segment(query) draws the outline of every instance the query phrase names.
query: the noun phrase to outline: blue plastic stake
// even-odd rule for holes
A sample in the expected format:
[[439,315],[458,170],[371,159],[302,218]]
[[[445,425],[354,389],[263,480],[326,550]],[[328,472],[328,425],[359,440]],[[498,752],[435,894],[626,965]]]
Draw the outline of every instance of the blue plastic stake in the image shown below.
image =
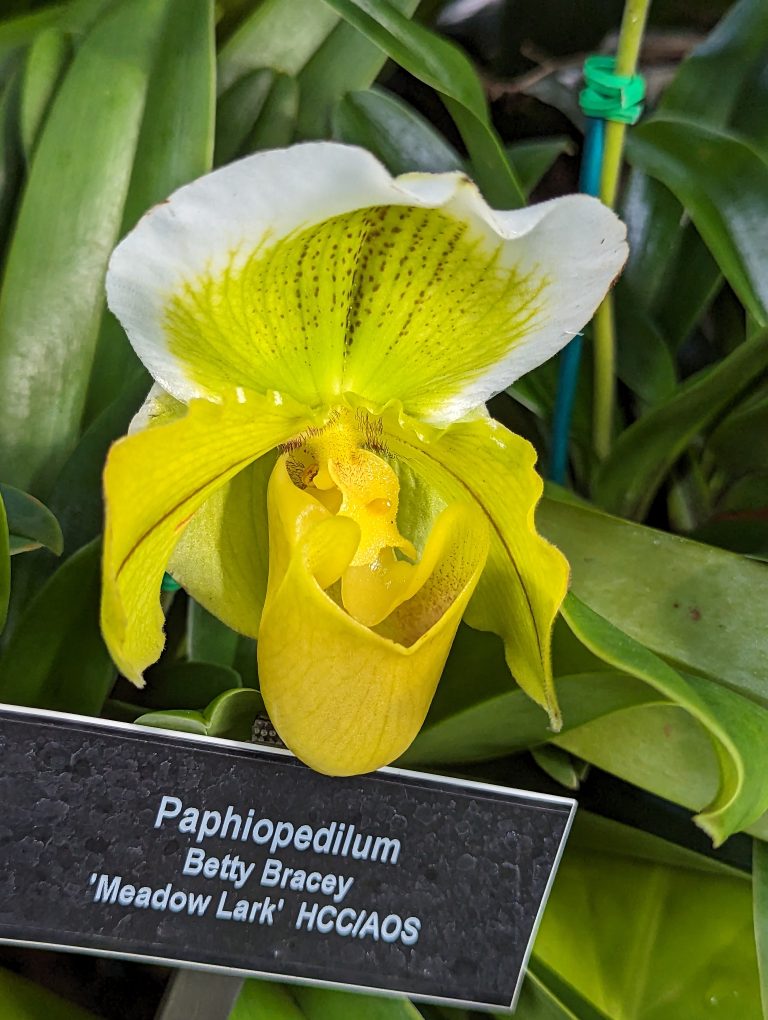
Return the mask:
[[[554,411],[551,456],[549,468],[549,479],[559,484],[565,484],[568,459],[568,453],[572,414],[578,381],[583,342],[582,335],[577,335],[562,351],[559,358],[557,395]],[[604,145],[605,119],[587,117],[579,184],[581,192],[595,196],[599,194]]]

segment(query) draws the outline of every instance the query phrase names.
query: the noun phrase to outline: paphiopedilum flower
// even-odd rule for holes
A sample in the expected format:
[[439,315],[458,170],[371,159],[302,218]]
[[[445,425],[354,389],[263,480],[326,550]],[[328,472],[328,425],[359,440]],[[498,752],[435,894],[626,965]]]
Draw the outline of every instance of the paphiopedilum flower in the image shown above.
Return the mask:
[[483,402],[559,350],[588,320],[623,265],[626,253],[622,223],[597,200],[577,194],[511,213],[490,210],[473,183],[461,173],[391,175],[365,150],[320,142],[258,154],[217,171],[183,188],[148,213],[112,255],[107,281],[109,304],[156,383],[128,436],[112,446],[105,470],[106,512],[102,628],[112,655],[125,675],[136,684],[164,647],[160,586],[166,568],[195,599],[237,631],[257,638],[260,685],[272,722],[290,749],[316,769],[333,774],[364,772],[392,761],[410,744],[423,722],[460,619],[502,636],[513,678],[559,722],[550,664],[550,631],[567,585],[567,562],[534,528],[534,509],[542,490],[531,445],[489,418]]

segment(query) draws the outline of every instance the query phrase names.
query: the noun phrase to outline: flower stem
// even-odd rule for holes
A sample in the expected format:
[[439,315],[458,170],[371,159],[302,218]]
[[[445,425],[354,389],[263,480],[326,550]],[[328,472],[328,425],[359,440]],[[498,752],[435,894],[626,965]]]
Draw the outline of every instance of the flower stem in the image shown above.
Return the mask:
[[[594,321],[594,399],[593,440],[595,452],[600,459],[605,459],[610,449],[613,431],[613,412],[615,400],[615,326],[612,295],[609,293],[596,314]],[[632,76],[635,72],[651,0],[626,0],[618,43],[615,72],[619,75]],[[611,121],[606,124],[600,197],[610,207],[614,207],[619,183],[626,124]]]

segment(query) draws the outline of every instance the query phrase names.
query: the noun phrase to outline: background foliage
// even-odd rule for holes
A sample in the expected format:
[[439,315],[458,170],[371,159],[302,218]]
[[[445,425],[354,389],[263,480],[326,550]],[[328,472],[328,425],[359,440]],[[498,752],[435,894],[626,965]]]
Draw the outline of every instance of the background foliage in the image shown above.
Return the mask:
[[[768,8],[763,0],[690,4],[657,0],[642,59],[651,90],[647,116],[630,134],[620,210],[630,229],[631,259],[616,292],[618,379],[612,452],[598,458],[592,438],[590,347],[577,396],[569,486],[549,488],[536,520],[572,562],[572,591],[557,627],[554,661],[566,727],[554,740],[543,713],[510,684],[498,638],[462,627],[424,730],[403,759],[408,765],[547,790],[575,790],[582,807],[534,952],[518,1012],[522,1020],[760,1018],[760,959],[768,959],[768,630],[768,442]],[[139,693],[117,678],[97,626],[101,467],[110,441],[122,434],[148,388],[148,378],[103,303],[103,278],[110,251],[146,208],[215,164],[299,139],[333,138],[370,147],[392,171],[467,169],[494,205],[507,208],[575,189],[583,123],[576,101],[583,53],[607,47],[621,17],[620,1],[494,0],[485,4],[404,0],[72,0],[60,3],[5,0],[0,28],[0,627],[1,700],[245,739],[261,708],[253,644],[228,631],[182,593],[168,597],[168,648]],[[3,1017],[152,1016],[166,975],[147,968],[6,951],[0,976]],[[469,1020],[469,1012],[249,981],[231,1017],[289,1020]],[[557,367],[548,363],[493,400],[492,413],[536,444],[546,470]]]

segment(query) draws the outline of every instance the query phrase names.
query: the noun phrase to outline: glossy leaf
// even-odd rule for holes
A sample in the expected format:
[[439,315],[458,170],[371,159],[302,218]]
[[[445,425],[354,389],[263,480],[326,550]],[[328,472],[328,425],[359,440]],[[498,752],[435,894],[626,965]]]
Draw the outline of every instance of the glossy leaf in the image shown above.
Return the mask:
[[764,324],[768,321],[768,275],[765,271],[766,241],[761,225],[768,212],[768,165],[755,150],[736,137],[691,121],[656,117],[634,129],[629,140],[628,155],[633,165],[664,183],[683,204],[726,278],[744,305],[757,321]]
[[0,659],[0,700],[10,703],[97,716],[115,679],[115,671],[101,638],[98,624],[100,543],[95,541],[80,550],[62,565],[30,602],[17,624]]
[[693,377],[680,387],[673,397],[646,415],[619,436],[608,458],[602,463],[593,486],[593,495],[600,506],[611,512],[641,519],[645,516],[657,490],[670,469],[698,434],[710,427],[730,404],[761,375],[768,365],[768,328],[742,344],[715,366]]
[[19,124],[20,85],[20,73],[14,73],[6,83],[0,87],[0,255],[4,251],[7,244],[18,190],[22,179],[23,161]]
[[[297,123],[297,133],[299,140],[327,138],[331,125],[332,113],[338,102],[347,92],[369,88],[386,62],[386,55],[380,47],[360,33],[352,24],[343,22],[334,28],[298,75],[298,80],[301,98]],[[387,0],[393,8],[410,19],[418,4],[418,0]]]
[[545,499],[536,511],[539,529],[566,554],[571,566],[571,589],[578,597],[640,643],[687,671],[711,678],[766,706],[765,663],[768,659],[768,635],[764,626],[764,607],[768,602],[768,576],[763,566],[743,557],[577,506]]
[[689,223],[681,232],[678,250],[667,275],[667,284],[663,289],[659,302],[658,319],[664,337],[671,348],[676,351],[687,338],[716,295],[722,283],[722,275],[719,267],[695,227]]
[[473,176],[490,204],[498,208],[514,208],[524,204],[523,191],[503,152],[499,140],[490,123],[485,99],[479,80],[465,55],[452,43],[404,17],[385,0],[328,0],[329,4],[350,23],[411,74],[440,92],[467,146],[473,165]]
[[189,658],[200,663],[215,663],[221,666],[230,667],[234,665],[240,639],[238,634],[208,612],[193,599],[189,597],[187,619],[187,634]]
[[[7,480],[23,488],[45,489],[77,437],[103,299],[103,278],[109,253],[117,237],[143,109],[153,47],[165,5],[149,0],[129,0],[99,22],[80,49],[56,97],[35,152],[6,267],[0,302],[0,457]],[[52,209],[55,213],[55,230],[51,225]]]
[[46,547],[58,556],[63,551],[63,537],[59,523],[53,513],[37,499],[18,489],[0,482],[0,497],[4,501],[7,518],[8,531],[11,537],[11,552],[29,551],[42,547]]
[[753,907],[754,927],[762,1006],[764,1014],[768,1012],[768,844],[755,840],[753,848]]
[[[515,1013],[516,1020],[610,1020],[607,1016],[585,999],[553,970],[534,956],[529,962],[521,993]],[[509,1014],[495,1014],[498,1020]]]
[[307,1020],[334,1020],[354,1016],[355,1020],[421,1020],[421,1014],[414,1004],[405,999],[399,998],[386,998],[311,987],[296,986],[291,992]]
[[742,879],[637,860],[594,849],[586,852],[571,845],[563,858],[535,945],[534,960],[544,963],[613,1020],[703,1020],[707,1018],[760,1020],[759,990],[751,928],[749,884]]
[[297,74],[338,22],[338,15],[329,7],[314,0],[263,0],[243,22],[222,47],[218,62],[218,88],[223,93],[242,76],[260,68],[269,68],[291,75]]
[[71,56],[69,39],[59,28],[51,28],[37,35],[28,52],[23,75],[20,111],[20,130],[23,147],[28,160],[32,156],[41,126],[48,111],[51,101]]
[[641,303],[635,300],[634,294],[620,284],[616,287],[617,376],[647,405],[661,404],[673,395],[677,384],[675,364],[666,339]]
[[293,990],[275,983],[252,979],[245,982],[235,1005],[227,1020],[255,1020],[262,1017],[272,1020],[307,1020],[306,1015],[298,1006],[292,994]]
[[[538,706],[518,688],[511,688],[501,640],[493,635],[462,626],[457,635],[426,721],[415,741],[397,764],[406,766],[481,761],[499,757],[527,748],[538,746],[553,738],[546,717]],[[631,706],[659,700],[658,695],[644,684],[622,673],[608,669],[599,672],[592,664],[572,660],[573,675],[556,676],[555,682],[561,705],[565,732],[586,722]]]
[[351,92],[338,103],[333,119],[334,137],[343,142],[362,146],[375,154],[394,175],[412,171],[435,172],[446,172],[463,168],[462,160],[454,149],[430,123],[411,107],[396,96],[381,89],[373,88],[366,91]]
[[176,709],[167,711],[154,711],[140,716],[136,721],[137,725],[177,730],[203,735],[250,742],[254,719],[264,711],[263,702],[259,693],[252,689],[242,687],[227,691],[218,696],[202,711]]
[[[165,14],[147,87],[146,107],[136,145],[137,158],[134,162],[124,208],[120,233],[125,234],[151,206],[162,201],[177,188],[209,171],[212,165],[214,140],[215,95],[215,66],[213,0],[164,0]],[[121,327],[110,313],[106,313],[101,324],[88,392],[85,420],[89,422],[123,392],[125,380],[138,369],[138,361]],[[184,44],[179,49],[179,39],[183,34]]]
[[[762,778],[768,766],[768,749],[764,739],[768,710],[712,682],[696,677],[685,677],[570,594],[563,605],[563,616],[575,635],[594,653],[616,668],[648,683],[673,704],[686,710],[708,733],[713,743],[720,768],[720,783],[715,797],[694,819],[712,838],[716,846],[733,833],[755,822],[768,808],[768,791]],[[555,741],[588,761],[591,755],[583,753],[577,733]]]

